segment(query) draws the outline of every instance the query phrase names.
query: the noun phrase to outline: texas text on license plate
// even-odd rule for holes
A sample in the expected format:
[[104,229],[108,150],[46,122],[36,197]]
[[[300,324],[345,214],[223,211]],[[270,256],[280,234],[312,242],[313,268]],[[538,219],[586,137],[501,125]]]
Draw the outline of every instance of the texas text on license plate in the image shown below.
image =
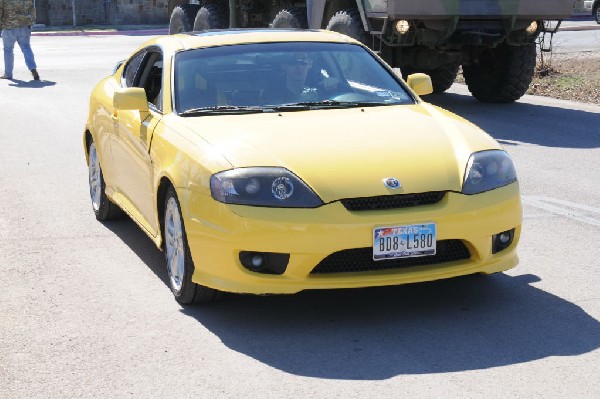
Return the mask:
[[435,223],[420,224],[385,227],[378,227],[373,230],[373,259],[378,260],[435,255],[436,251],[436,228]]

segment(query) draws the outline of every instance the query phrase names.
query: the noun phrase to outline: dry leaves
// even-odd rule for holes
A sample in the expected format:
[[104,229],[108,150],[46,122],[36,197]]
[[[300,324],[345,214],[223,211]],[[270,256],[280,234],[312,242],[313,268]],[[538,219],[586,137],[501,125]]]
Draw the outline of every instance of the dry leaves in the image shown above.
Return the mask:
[[536,70],[536,74],[528,91],[527,94],[537,95],[596,104],[600,105],[600,54],[590,53],[574,53],[572,54],[555,54],[550,58],[545,59],[543,63],[538,59]]

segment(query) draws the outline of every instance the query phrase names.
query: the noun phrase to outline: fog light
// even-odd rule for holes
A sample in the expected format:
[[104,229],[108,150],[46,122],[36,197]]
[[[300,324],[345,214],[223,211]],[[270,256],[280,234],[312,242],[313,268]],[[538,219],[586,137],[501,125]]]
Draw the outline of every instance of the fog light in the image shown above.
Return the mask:
[[505,232],[503,233],[501,233],[498,237],[500,241],[501,244],[505,244],[507,243],[511,240],[511,236],[509,233]]
[[528,35],[532,35],[536,33],[538,29],[538,25],[537,21],[533,21],[526,29],[525,31]]
[[259,252],[241,251],[239,254],[239,260],[243,267],[252,272],[264,274],[275,274],[280,275],[284,273],[288,264],[290,256],[289,254],[265,252]]
[[253,268],[259,268],[263,266],[264,264],[264,260],[261,254],[256,254],[251,257],[251,264]]
[[506,231],[492,236],[492,253],[494,254],[499,252],[509,247],[513,241],[515,228],[510,230]]
[[408,33],[410,29],[410,25],[409,21],[405,20],[398,20],[395,26],[397,31],[400,35],[404,35]]

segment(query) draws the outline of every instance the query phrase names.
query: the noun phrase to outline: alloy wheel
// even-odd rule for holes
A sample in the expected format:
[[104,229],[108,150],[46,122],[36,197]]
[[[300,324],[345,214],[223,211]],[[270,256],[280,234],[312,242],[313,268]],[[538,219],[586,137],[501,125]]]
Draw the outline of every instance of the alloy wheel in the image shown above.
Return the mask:
[[101,204],[102,188],[102,179],[100,166],[95,144],[92,142],[89,149],[89,181],[90,197],[92,202],[93,210],[98,213]]
[[167,202],[165,213],[165,245],[167,266],[171,287],[175,294],[179,294],[183,285],[185,270],[185,251],[183,239],[183,231],[179,209],[176,199],[174,197],[170,197]]

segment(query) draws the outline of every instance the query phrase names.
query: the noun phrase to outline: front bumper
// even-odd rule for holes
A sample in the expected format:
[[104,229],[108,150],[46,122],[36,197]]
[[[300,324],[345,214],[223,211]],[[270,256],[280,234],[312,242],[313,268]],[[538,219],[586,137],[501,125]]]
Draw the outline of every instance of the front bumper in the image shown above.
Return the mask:
[[[470,196],[449,192],[438,204],[408,208],[387,210],[351,212],[345,209],[339,201],[314,209],[280,209],[220,204],[207,195],[185,190],[180,195],[189,245],[195,268],[192,280],[197,283],[224,291],[243,293],[293,293],[307,289],[352,288],[391,285],[428,281],[476,273],[490,274],[512,268],[518,264],[516,249],[521,230],[522,212],[518,182],[486,193]],[[372,232],[375,227],[414,224],[424,222],[436,222],[438,240],[461,240],[470,251],[470,259],[432,265],[428,264],[406,268],[356,272],[311,274],[312,270],[327,256],[340,250],[372,247]],[[240,251],[269,252],[291,254],[285,272],[281,275],[262,274],[250,271],[243,267],[239,259]],[[514,238],[510,247],[492,255],[492,235],[515,228]]]

